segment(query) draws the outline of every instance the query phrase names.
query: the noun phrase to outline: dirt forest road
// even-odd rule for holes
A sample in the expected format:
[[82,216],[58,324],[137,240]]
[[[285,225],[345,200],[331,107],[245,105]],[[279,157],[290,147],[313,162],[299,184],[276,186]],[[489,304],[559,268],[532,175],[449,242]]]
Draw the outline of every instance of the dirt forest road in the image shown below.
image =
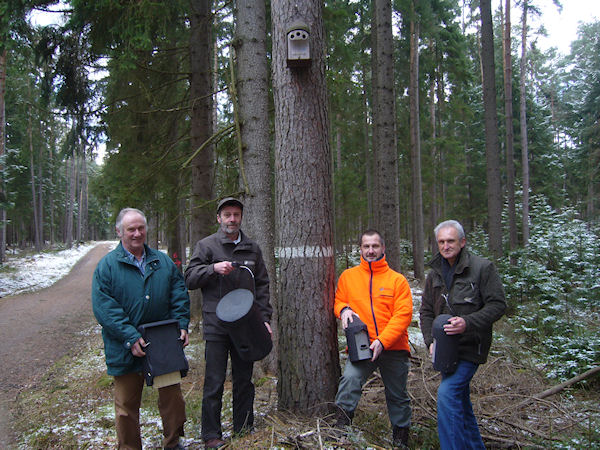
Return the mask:
[[34,293],[8,297],[0,299],[0,449],[14,448],[16,436],[12,428],[12,412],[15,400],[22,389],[35,385],[38,380],[55,361],[76,349],[80,332],[90,327],[94,322],[91,304],[91,282],[93,272],[98,262],[111,248],[111,243],[102,243],[93,248],[74,266],[68,275],[50,287]]

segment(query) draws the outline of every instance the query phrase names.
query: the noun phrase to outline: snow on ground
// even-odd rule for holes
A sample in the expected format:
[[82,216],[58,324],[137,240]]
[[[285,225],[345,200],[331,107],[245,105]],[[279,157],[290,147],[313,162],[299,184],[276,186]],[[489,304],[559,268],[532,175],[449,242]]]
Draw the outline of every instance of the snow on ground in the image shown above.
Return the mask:
[[[7,255],[7,260],[1,268],[0,275],[0,298],[39,290],[50,286],[67,274],[71,269],[83,256],[101,242],[90,242],[66,250],[28,255],[24,256],[19,254]],[[116,242],[110,242],[116,246]]]

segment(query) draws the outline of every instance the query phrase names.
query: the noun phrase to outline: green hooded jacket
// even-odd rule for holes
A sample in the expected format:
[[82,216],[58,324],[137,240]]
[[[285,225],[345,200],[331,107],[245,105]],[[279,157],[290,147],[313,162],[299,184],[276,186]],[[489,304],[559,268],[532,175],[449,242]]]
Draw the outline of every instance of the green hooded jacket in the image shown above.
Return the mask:
[[131,352],[131,346],[142,336],[136,328],[141,324],[170,319],[178,320],[180,329],[188,329],[190,318],[190,303],[188,293],[182,274],[167,255],[144,245],[146,258],[145,276],[129,259],[126,251],[121,243],[101,260],[95,270],[92,283],[92,303],[94,315],[102,327],[107,373],[113,376],[142,371],[142,358],[135,357]]

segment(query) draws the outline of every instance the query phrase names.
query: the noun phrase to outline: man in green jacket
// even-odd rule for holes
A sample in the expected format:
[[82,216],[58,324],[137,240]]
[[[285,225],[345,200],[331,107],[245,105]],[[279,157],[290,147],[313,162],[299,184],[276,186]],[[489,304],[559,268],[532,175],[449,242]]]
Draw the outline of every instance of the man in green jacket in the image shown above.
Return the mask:
[[451,316],[443,327],[444,334],[458,337],[458,365],[452,373],[443,373],[437,398],[438,431],[441,448],[445,450],[485,449],[473,411],[470,399],[470,382],[479,365],[486,362],[492,339],[492,325],[503,315],[506,308],[505,296],[501,280],[493,263],[486,259],[467,252],[465,233],[460,223],[454,220],[441,222],[434,230],[439,252],[430,263],[432,269],[427,277],[420,312],[420,323],[425,343],[432,354],[434,350],[432,331],[434,319],[442,313]]
[[[137,328],[141,324],[170,319],[178,320],[180,331],[180,338],[184,346],[188,345],[188,327],[190,319],[190,308],[188,292],[182,274],[168,256],[161,252],[150,248],[145,244],[147,227],[146,216],[135,208],[124,208],[119,214],[116,221],[116,231],[121,240],[118,246],[100,261],[94,273],[92,285],[92,302],[94,314],[102,327],[107,373],[114,376],[114,398],[118,447],[126,449],[142,449],[139,415],[144,379],[142,375],[142,359],[145,355],[144,349],[146,345]],[[159,397],[158,405],[163,424],[164,448],[182,449],[179,441],[185,421],[185,405],[179,384],[158,388]]]

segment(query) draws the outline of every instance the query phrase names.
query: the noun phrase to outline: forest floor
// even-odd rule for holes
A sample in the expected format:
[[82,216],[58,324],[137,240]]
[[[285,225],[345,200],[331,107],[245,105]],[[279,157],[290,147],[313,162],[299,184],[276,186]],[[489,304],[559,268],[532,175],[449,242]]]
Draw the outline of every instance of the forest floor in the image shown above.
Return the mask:
[[[109,243],[97,246],[78,262],[66,277],[47,289],[0,300],[0,448],[82,448],[97,449],[115,447],[114,414],[112,403],[112,379],[106,375],[100,330],[92,315],[90,293],[92,273],[98,261],[110,248]],[[600,392],[591,385],[574,385],[543,398],[538,395],[552,386],[540,370],[511,358],[510,344],[504,339],[497,339],[488,363],[480,368],[472,382],[472,401],[487,448],[600,448]],[[376,373],[367,381],[352,428],[341,432],[332,427],[327,417],[298,417],[277,408],[277,377],[263,373],[258,364],[256,374],[255,431],[247,436],[231,437],[231,386],[226,386],[223,409],[224,434],[230,443],[228,448],[346,448],[390,448],[391,433],[386,411],[383,385]],[[433,370],[424,349],[416,342],[413,347],[408,384],[413,410],[410,447],[424,449],[438,448],[435,418],[435,395],[440,375]],[[191,449],[201,448],[200,429],[200,412],[203,378],[203,345],[198,323],[195,319],[192,324],[191,343],[186,349],[191,371],[182,383],[188,418],[182,443]],[[144,448],[161,448],[160,420],[156,406],[156,391],[145,387],[141,417]]]

